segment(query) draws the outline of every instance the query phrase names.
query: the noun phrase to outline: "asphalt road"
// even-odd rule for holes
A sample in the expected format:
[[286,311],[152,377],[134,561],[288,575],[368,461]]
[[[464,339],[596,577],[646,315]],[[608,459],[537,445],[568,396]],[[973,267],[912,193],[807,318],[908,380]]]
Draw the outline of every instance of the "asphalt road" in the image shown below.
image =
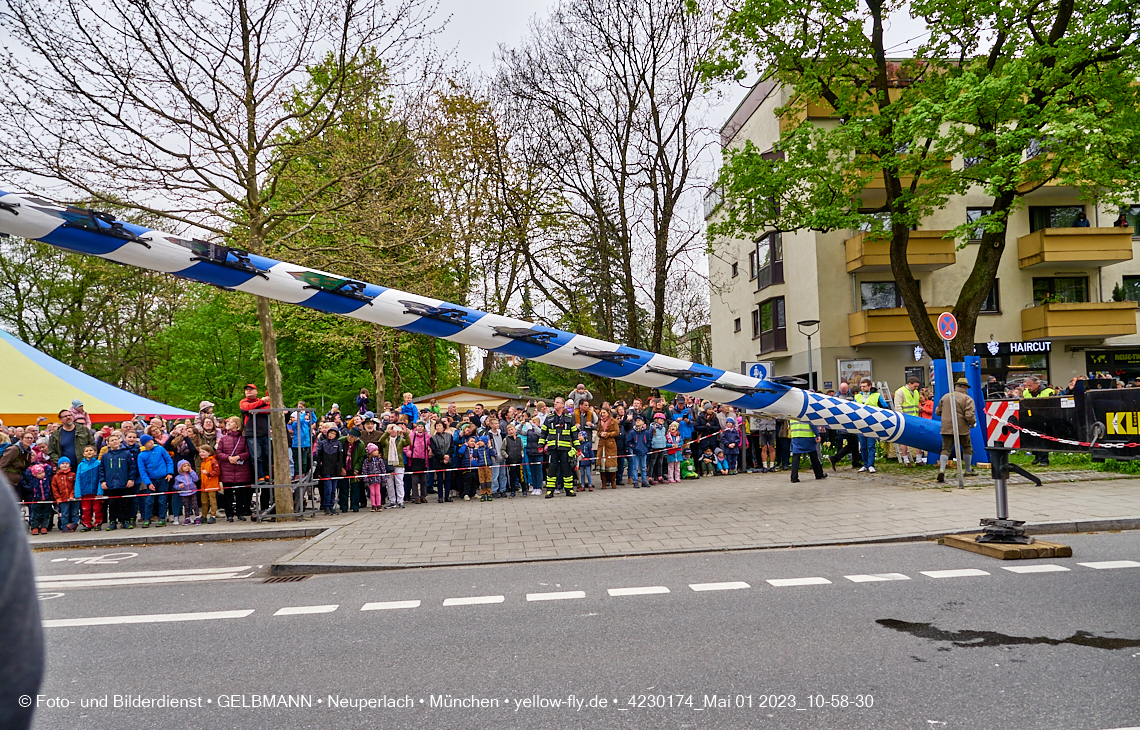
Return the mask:
[[[136,547],[139,556],[110,565],[51,560],[83,554],[41,553],[35,557],[42,581],[85,583],[42,591],[49,663],[35,728],[419,728],[771,728],[1101,730],[1140,727],[1140,532],[1057,537],[1074,547],[1075,558],[1005,563],[929,543],[674,556],[316,576],[297,582],[267,584],[256,568],[295,544]],[[84,571],[100,574],[95,582],[170,577],[170,571],[246,568],[216,580],[179,572],[187,581],[88,585]],[[186,701],[190,707],[113,707],[116,697]],[[1004,569],[1034,565],[1064,566],[1064,571],[1016,573]],[[106,623],[158,615],[151,624]]]

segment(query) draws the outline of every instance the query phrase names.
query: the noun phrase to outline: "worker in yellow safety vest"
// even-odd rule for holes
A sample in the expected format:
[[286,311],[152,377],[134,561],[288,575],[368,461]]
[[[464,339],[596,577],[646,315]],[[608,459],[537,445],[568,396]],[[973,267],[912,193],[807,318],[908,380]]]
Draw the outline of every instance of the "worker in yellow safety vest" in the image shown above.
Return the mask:
[[823,472],[822,464],[818,451],[820,439],[818,429],[806,421],[792,419],[790,423],[789,432],[792,448],[791,467],[791,482],[795,483],[799,482],[799,467],[801,456],[807,456],[811,464],[816,480],[824,479],[828,476]]
[[[862,472],[877,473],[874,466],[877,447],[877,439],[859,433],[858,440],[862,465],[858,471]],[[854,401],[863,405],[868,405],[881,408],[890,408],[878,391],[873,390],[873,385],[870,378],[863,378],[860,383],[860,391],[854,395]]]
[[[907,383],[894,392],[894,405],[896,410],[904,414],[919,417],[921,408],[921,398],[919,392],[920,382],[917,377],[912,376],[907,379]],[[898,444],[900,458],[905,468],[912,468],[910,449],[906,445]],[[915,450],[915,464],[918,460],[918,450]]]

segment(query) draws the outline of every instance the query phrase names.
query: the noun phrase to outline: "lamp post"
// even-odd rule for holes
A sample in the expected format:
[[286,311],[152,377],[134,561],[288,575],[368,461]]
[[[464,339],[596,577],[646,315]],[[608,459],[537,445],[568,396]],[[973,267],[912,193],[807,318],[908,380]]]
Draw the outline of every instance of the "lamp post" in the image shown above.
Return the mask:
[[815,385],[814,376],[814,370],[812,358],[812,337],[818,332],[820,320],[804,320],[797,322],[797,326],[801,334],[805,335],[808,340],[808,386],[809,390],[813,390]]

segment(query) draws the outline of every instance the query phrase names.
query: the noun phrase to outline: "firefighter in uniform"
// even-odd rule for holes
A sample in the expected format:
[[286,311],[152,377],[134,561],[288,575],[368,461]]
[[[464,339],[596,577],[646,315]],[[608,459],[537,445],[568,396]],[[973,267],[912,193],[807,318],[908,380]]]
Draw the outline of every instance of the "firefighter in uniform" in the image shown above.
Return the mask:
[[564,398],[559,397],[555,399],[553,412],[549,414],[543,423],[539,440],[540,446],[544,447],[548,458],[545,487],[545,499],[553,498],[556,488],[564,488],[566,496],[575,497],[573,482],[573,461],[577,455],[575,445],[578,440],[572,413],[566,411]]

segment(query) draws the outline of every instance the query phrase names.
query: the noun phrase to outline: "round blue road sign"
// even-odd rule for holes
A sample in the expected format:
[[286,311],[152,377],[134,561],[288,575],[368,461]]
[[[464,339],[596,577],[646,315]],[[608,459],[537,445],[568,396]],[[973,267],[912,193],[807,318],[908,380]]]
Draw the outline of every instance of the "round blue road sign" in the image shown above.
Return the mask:
[[949,342],[955,338],[958,330],[958,325],[956,319],[952,313],[944,312],[939,317],[937,323],[937,329],[942,339]]
[[765,380],[768,374],[767,367],[760,363],[753,363],[750,367],[748,372],[749,376],[759,380]]

